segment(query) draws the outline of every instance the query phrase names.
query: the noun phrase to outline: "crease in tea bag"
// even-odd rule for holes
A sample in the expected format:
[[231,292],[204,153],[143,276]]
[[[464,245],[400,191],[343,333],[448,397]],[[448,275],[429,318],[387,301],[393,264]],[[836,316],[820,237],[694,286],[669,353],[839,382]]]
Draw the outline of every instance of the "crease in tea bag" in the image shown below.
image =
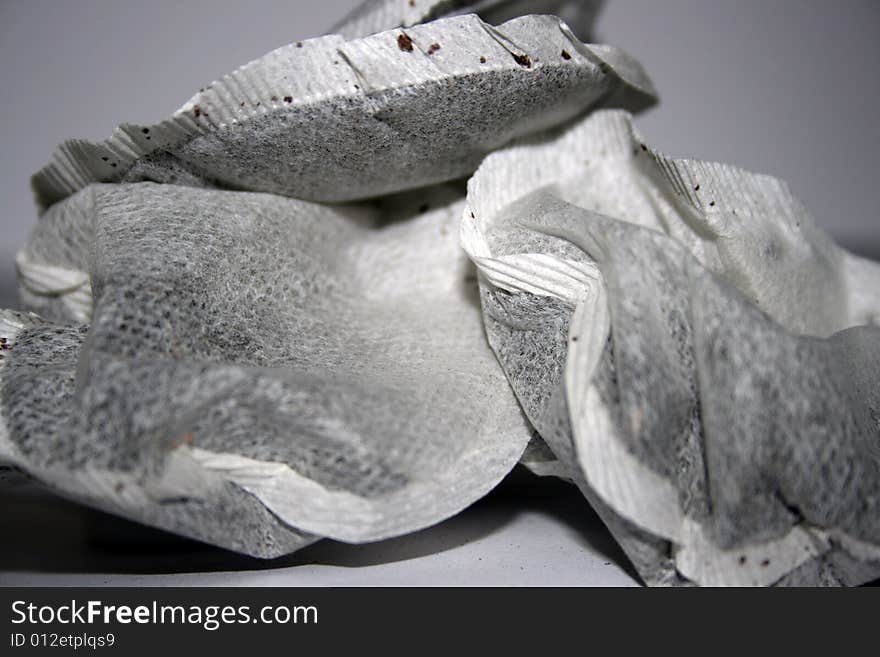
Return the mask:
[[[469,184],[469,202],[462,221],[462,242],[480,269],[484,311],[490,340],[528,416],[649,583],[758,584],[820,582],[854,583],[877,576],[876,537],[862,506],[875,496],[877,462],[869,446],[878,429],[869,419],[877,408],[869,382],[878,378],[877,330],[862,327],[836,333],[876,317],[877,266],[848,254],[831,243],[778,181],[720,165],[667,159],[644,146],[624,114],[604,112],[545,140],[519,144],[488,158]],[[735,371],[724,373],[726,386],[707,377],[720,358],[711,348],[720,338],[708,329],[727,326],[740,328],[725,352],[738,354]],[[797,468],[781,468],[775,450],[798,453]],[[822,471],[835,493],[803,487]],[[706,419],[711,408],[729,413],[722,422]],[[859,473],[846,469],[854,459],[866,463]],[[861,375],[847,386],[846,375],[857,366]],[[804,410],[822,405],[825,420]],[[821,447],[838,443],[835,454],[822,453]],[[751,362],[760,347],[762,371]],[[722,301],[707,311],[713,293]],[[799,286],[821,285],[819,292]],[[735,443],[740,452],[723,451]]]
[[556,125],[598,106],[620,106],[635,111],[653,104],[657,95],[639,64],[617,48],[582,44],[557,17],[526,15],[493,28],[472,14],[349,40],[334,34],[282,47],[205,87],[168,120],[149,126],[122,125],[107,142],[68,141],[57,150],[51,162],[31,179],[39,206],[45,208],[93,182],[152,181],[167,183],[220,186],[325,202],[349,201],[411,189],[468,176],[488,153],[515,138]]
[[[457,228],[463,202],[457,190],[434,189],[430,196],[391,199],[385,213],[370,205],[333,207],[268,195],[142,183],[91,186],[47,211],[25,252],[30,266],[84,267],[94,296],[90,325],[35,329],[18,336],[6,354],[0,398],[14,465],[81,500],[154,525],[168,501],[185,500],[200,508],[223,504],[226,516],[248,517],[266,532],[284,532],[300,540],[228,544],[194,511],[191,521],[181,512],[175,531],[257,556],[277,556],[321,536],[361,543],[410,532],[446,519],[485,494],[515,466],[532,433],[485,339],[471,266],[458,244]],[[34,404],[36,396],[49,403],[53,395],[27,386],[61,386],[52,362],[65,362],[66,404],[51,404],[54,426]],[[55,330],[78,335],[55,349],[30,350]],[[68,307],[47,305],[48,313],[62,319]]]

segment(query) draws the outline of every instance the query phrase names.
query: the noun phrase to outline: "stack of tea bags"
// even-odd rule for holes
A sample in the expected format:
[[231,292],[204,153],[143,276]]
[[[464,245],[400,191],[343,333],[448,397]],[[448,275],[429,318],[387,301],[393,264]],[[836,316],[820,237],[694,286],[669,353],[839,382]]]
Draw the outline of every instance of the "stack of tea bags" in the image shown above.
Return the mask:
[[492,489],[517,464],[570,480],[584,492],[648,584],[857,584],[880,576],[880,329],[880,265],[850,255],[829,241],[781,182],[722,165],[666,158],[644,144],[630,116],[656,102],[652,84],[636,61],[614,47],[581,43],[600,3],[571,0],[468,2],[369,0],[326,36],[283,47],[209,85],[167,120],[148,126],[123,125],[105,142],[68,141],[32,182],[42,215],[17,261],[24,312],[0,312],[0,458],[62,495],[141,522],[257,557],[278,557],[324,537],[359,544],[415,531],[456,514]]

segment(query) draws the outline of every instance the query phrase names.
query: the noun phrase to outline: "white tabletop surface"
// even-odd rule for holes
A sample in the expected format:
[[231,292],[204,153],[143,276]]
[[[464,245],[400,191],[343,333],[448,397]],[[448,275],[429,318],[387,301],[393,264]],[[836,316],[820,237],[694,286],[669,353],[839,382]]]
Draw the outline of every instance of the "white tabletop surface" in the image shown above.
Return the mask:
[[638,583],[618,547],[576,488],[562,481],[536,477],[520,468],[484,499],[451,520],[410,535],[366,545],[350,545],[324,540],[288,557],[268,562],[247,558],[155,531],[51,497],[30,485],[7,485],[0,487],[4,539],[0,540],[0,586],[69,586],[92,585],[139,586],[374,586],[507,586],[630,586]]

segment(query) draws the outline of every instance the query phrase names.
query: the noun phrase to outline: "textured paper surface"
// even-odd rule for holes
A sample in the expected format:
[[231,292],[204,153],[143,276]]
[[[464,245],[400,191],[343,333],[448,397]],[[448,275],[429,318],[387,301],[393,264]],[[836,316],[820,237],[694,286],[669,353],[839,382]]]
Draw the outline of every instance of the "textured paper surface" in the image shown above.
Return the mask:
[[655,95],[649,79],[634,60],[613,47],[583,45],[558,18],[547,16],[518,17],[496,28],[470,14],[348,41],[335,34],[286,46],[248,64],[202,90],[169,119],[151,126],[122,125],[106,142],[69,141],[56,152],[51,163],[32,178],[39,205],[47,207],[93,182],[150,181],[197,185],[212,181],[231,188],[266,192],[315,201],[349,201],[443,182],[471,174],[485,155],[514,138],[564,122],[591,107],[606,105],[638,110],[654,103]]
[[539,474],[564,478],[580,488],[649,585],[854,585],[880,576],[880,423],[880,266],[835,246],[781,181],[720,164],[664,157],[642,140],[629,115],[654,103],[657,95],[640,65],[616,47],[584,44],[599,3],[570,0],[377,0],[366,2],[325,36],[280,48],[204,88],[168,120],[149,126],[124,125],[106,142],[68,141],[32,180],[42,215],[17,261],[22,301],[34,314],[0,312],[0,469],[18,468],[58,493],[104,510],[246,554],[273,558],[325,537],[358,544],[411,532],[448,518],[483,496],[520,461]]
[[672,583],[681,578],[703,584],[773,584],[812,568],[810,578],[851,583],[876,576],[877,542],[871,505],[880,479],[870,440],[876,433],[876,381],[880,375],[878,328],[857,326],[877,316],[880,267],[851,257],[827,239],[779,181],[714,164],[668,159],[646,147],[623,113],[600,112],[563,132],[491,155],[471,181],[462,227],[463,244],[480,269],[487,328],[491,341],[530,419],[620,540],[647,582]]
[[[472,269],[458,244],[457,227],[463,203],[456,188],[390,202],[382,212],[373,207],[335,208],[274,196],[143,184],[92,186],[53,208],[42,218],[27,257],[72,267],[86,263],[95,299],[90,328],[43,325],[11,335],[2,376],[6,441],[15,464],[54,485],[63,472],[69,494],[112,500],[114,510],[151,523],[154,506],[182,498],[230,505],[225,514],[250,514],[242,505],[258,500],[284,528],[356,543],[418,530],[452,515],[488,492],[515,464],[532,434],[484,337]],[[180,521],[184,533],[260,556],[288,551],[296,546],[252,544],[243,535],[231,546],[196,514]],[[242,500],[216,499],[216,490],[232,485]],[[57,397],[64,400],[35,409],[33,400]],[[63,319],[63,303],[46,313]],[[66,369],[58,380],[54,362]]]

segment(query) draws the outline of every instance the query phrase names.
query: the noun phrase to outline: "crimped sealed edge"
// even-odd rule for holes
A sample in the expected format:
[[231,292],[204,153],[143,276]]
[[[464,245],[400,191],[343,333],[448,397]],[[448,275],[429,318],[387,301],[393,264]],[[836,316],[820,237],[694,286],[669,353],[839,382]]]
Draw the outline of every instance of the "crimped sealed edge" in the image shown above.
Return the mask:
[[[360,89],[361,74],[347,53],[357,52],[378,39],[398,41],[407,32],[397,29],[348,42],[336,34],[289,44],[243,66],[202,89],[168,119],[148,126],[121,124],[108,140],[97,142],[75,139],[64,142],[53,154],[49,163],[32,177],[31,183],[40,212],[93,182],[120,182],[135,163],[148,156],[187,142],[201,135],[272,113],[285,112],[289,107],[314,103],[333,97],[364,95],[379,89]],[[656,95],[650,80],[635,60],[616,48],[581,44],[559,18],[545,16],[528,16],[511,20],[495,29],[471,14],[438,20],[414,27],[412,31],[444,30],[449,39],[465,39],[476,33],[494,45],[513,46],[512,58],[502,66],[515,69],[531,62],[527,53],[520,53],[504,35],[505,29],[525,25],[535,29],[555,25],[572,45],[571,55],[598,67],[618,82],[615,95],[626,95],[629,104],[644,107],[654,102]],[[412,72],[416,73],[416,83],[436,76],[439,70],[433,65],[429,51],[411,72],[402,71],[400,80],[385,80],[388,87],[413,83]],[[477,58],[465,64],[458,73],[480,73],[499,64],[487,66]],[[473,43],[461,42],[462,50],[473,50]]]

